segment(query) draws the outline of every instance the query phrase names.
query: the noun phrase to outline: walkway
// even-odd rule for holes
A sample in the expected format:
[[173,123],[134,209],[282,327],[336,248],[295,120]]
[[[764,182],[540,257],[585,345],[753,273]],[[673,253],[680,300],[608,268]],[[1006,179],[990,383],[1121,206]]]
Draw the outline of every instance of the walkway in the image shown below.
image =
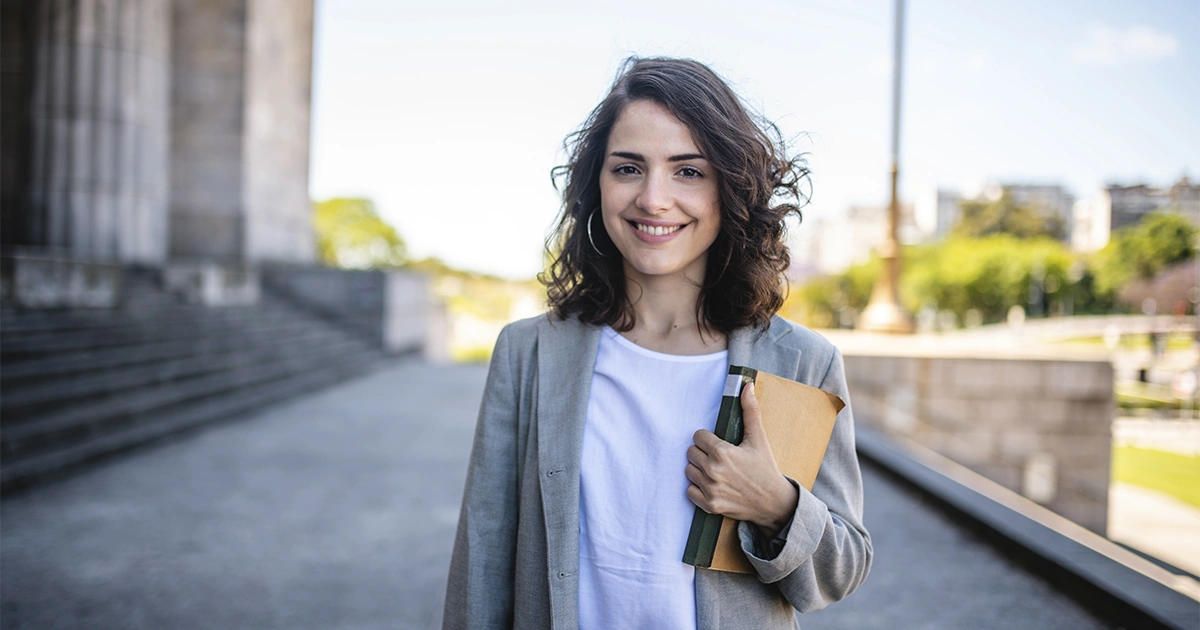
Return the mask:
[[[400,362],[351,383],[123,459],[83,475],[0,502],[2,573],[2,624],[5,629],[133,628],[426,629],[440,626],[442,596],[484,367],[432,367],[414,362]],[[805,628],[1106,628],[1041,580],[1022,571],[875,469],[866,468],[867,519],[876,547],[875,566],[866,584],[847,601],[800,619]]]

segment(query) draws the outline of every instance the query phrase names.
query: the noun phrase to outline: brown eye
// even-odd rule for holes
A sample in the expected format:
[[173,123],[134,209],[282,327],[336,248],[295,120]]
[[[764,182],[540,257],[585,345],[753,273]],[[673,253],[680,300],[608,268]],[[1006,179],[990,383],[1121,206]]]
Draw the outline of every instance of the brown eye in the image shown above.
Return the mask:
[[686,178],[700,178],[704,176],[697,168],[686,166],[679,170],[680,175]]

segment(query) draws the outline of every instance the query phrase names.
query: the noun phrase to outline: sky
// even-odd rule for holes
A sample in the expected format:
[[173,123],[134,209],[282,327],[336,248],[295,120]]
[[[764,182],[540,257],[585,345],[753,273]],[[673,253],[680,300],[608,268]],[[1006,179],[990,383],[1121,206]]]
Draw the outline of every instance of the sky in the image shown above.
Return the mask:
[[[778,124],[796,152],[805,153],[812,172],[812,203],[804,209],[804,223],[789,230],[793,250],[812,241],[811,222],[835,220],[852,205],[884,205],[889,195],[893,2],[886,0],[698,1],[621,3],[521,0],[494,2],[398,2],[394,0],[316,0],[310,192],[315,200],[344,196],[371,198],[386,221],[397,227],[414,257],[435,256],[454,266],[516,279],[532,277],[543,267],[543,243],[561,208],[549,171],[564,160],[563,141],[604,97],[623,59],[633,54],[692,57],[706,63],[726,79],[750,106]],[[910,201],[937,188],[974,188],[985,182],[1062,184],[1079,198],[1094,196],[1105,183],[1169,185],[1184,175],[1200,177],[1200,1],[983,1],[912,0],[906,2],[900,154],[901,198]]]

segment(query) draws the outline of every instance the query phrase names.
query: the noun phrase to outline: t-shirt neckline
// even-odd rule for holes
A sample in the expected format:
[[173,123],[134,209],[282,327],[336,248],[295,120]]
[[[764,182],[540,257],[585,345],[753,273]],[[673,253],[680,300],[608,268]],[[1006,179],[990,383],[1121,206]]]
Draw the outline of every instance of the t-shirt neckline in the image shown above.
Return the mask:
[[642,347],[626,338],[610,326],[605,325],[603,329],[604,333],[625,348],[647,357],[654,359],[665,361],[689,363],[713,361],[726,358],[728,354],[727,349],[704,355],[679,355],[659,352]]

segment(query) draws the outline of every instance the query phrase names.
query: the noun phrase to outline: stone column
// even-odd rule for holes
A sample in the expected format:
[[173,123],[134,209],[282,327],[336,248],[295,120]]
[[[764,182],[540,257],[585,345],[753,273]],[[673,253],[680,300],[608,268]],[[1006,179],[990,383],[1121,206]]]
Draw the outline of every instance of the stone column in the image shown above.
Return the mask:
[[237,263],[276,262],[312,262],[314,253],[308,185],[309,128],[313,10],[313,0],[176,0],[174,18],[173,93],[173,140],[170,255],[179,260],[203,259]]
[[71,258],[153,263],[165,260],[169,108],[167,71],[170,48],[169,0],[47,0],[34,4],[33,32],[34,58],[31,80],[29,189],[26,243],[59,250]]
[[32,24],[36,8],[31,0],[0,0],[0,242],[4,245],[22,245],[26,242],[28,218],[25,212],[29,182],[29,100],[31,67],[33,63]]
[[248,0],[247,34],[244,190],[247,258],[253,261],[312,262],[315,258],[311,203],[308,193],[312,54],[314,7],[311,1],[283,0]]

